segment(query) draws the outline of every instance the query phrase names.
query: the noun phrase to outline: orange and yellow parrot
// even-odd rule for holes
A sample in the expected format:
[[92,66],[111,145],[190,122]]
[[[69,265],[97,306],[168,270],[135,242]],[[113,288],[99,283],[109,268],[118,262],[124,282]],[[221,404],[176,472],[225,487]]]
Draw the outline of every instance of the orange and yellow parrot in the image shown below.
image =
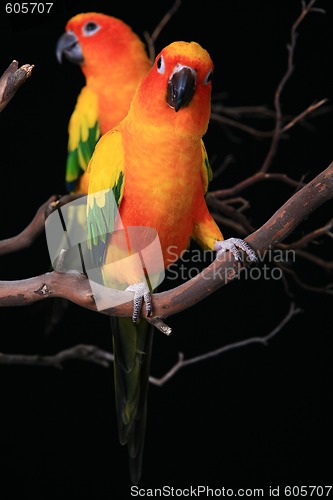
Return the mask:
[[[188,247],[192,238],[204,248],[215,250],[218,254],[229,249],[239,260],[243,249],[251,260],[256,260],[254,252],[243,240],[235,238],[224,240],[220,230],[207,208],[205,196],[211,176],[211,170],[202,138],[209,124],[213,64],[208,52],[195,42],[173,42],[160,52],[151,68],[139,85],[126,117],[100,139],[88,167],[90,177],[87,207],[88,233],[91,251],[97,255],[95,262],[102,266],[103,283],[111,287],[121,284],[125,290],[134,292],[133,318],[117,318],[113,331],[115,361],[114,366],[117,411],[120,442],[128,446],[130,461],[130,474],[132,482],[137,484],[141,475],[146,413],[148,383],[152,338],[145,319],[139,319],[142,302],[145,299],[147,315],[153,314],[150,297],[155,275],[160,271],[148,244],[143,243],[151,227],[157,232],[160,242],[164,269],[175,262]],[[140,260],[133,257],[143,248],[149,249],[144,261],[150,265],[140,267]],[[136,237],[131,237],[132,227],[141,229]],[[132,265],[122,256],[133,256]],[[119,210],[114,210],[114,199]]]
[[70,119],[68,129],[69,136],[68,143],[68,155],[66,169],[66,183],[68,191],[86,194],[88,190],[88,177],[86,169],[99,137],[119,123],[126,115],[134,93],[139,82],[152,66],[143,43],[127,24],[117,18],[100,13],[89,12],[79,14],[71,18],[66,25],[66,31],[59,39],[56,46],[56,53],[59,63],[65,58],[73,63],[79,64],[85,77],[86,83],[79,94],[74,111]]

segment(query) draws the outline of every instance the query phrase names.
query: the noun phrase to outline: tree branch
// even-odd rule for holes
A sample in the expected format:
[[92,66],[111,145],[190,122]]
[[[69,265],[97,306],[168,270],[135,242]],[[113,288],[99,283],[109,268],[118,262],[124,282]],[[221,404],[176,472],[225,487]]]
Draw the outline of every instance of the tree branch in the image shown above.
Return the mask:
[[45,229],[45,220],[55,209],[68,203],[81,196],[82,195],[66,195],[64,196],[52,195],[37,211],[34,217],[30,223],[22,232],[15,236],[4,240],[0,240],[0,256],[22,250],[29,247]]
[[17,60],[13,60],[12,62],[5,71],[0,78],[0,112],[2,111],[22,85],[30,76],[35,65],[23,64],[19,69]]
[[313,6],[317,0],[310,0],[308,3],[302,2],[302,9],[300,15],[292,25],[290,35],[290,41],[287,47],[288,55],[287,68],[278,85],[274,97],[274,107],[276,115],[274,131],[270,147],[260,170],[266,173],[277,150],[278,144],[281,137],[283,127],[282,124],[281,95],[294,70],[294,55],[297,37],[297,29],[309,12],[314,11]]
[[[275,137],[276,133],[276,127],[272,130],[260,130],[241,122],[223,115],[222,113],[227,114],[228,110],[228,107],[212,106],[211,121],[224,125],[226,125],[243,131],[255,137],[262,138],[266,138]],[[308,116],[316,111],[329,101],[325,98],[317,102],[310,105],[304,110],[296,116],[292,118],[282,127],[282,114],[280,119],[281,127],[279,130],[279,140],[283,134],[292,128],[297,124],[301,122]],[[263,112],[263,117],[266,117],[267,112]],[[327,107],[322,110],[327,112]],[[274,150],[272,154],[275,154],[276,150]],[[261,110],[261,107],[257,108]]]
[[[246,240],[257,253],[262,253],[269,249],[276,247],[282,241],[307,217],[320,206],[333,197],[333,161],[329,166],[290,198],[263,226],[248,236]],[[49,298],[62,297],[90,310],[97,310],[88,279],[83,275],[75,271],[63,273],[55,271],[43,275],[18,281],[0,281],[0,307],[9,307],[26,305]],[[228,252],[217,259],[199,274],[190,280],[175,288],[164,292],[153,294],[153,305],[154,317],[146,319],[156,322],[156,318],[164,318],[178,313],[194,305],[237,277],[239,265]],[[119,305],[107,308],[101,312],[105,314],[126,317],[132,317],[132,293],[113,290],[115,298],[121,296],[124,303]],[[141,314],[146,315],[144,306]]]
[[157,39],[161,32],[179,8],[181,4],[181,0],[175,0],[173,5],[166,13],[155,28],[151,36],[147,31],[144,32],[144,36],[148,47],[148,52],[150,60],[153,62],[155,58],[155,43]]
[[70,360],[78,360],[91,362],[107,368],[112,363],[114,358],[112,354],[93,345],[79,344],[75,346],[52,355],[36,355],[16,354],[0,353],[0,365],[18,365],[52,367],[62,369],[64,363]]
[[159,378],[150,376],[150,382],[155,385],[160,386],[164,385],[168,381],[182,368],[201,362],[220,355],[235,349],[258,343],[267,346],[269,341],[279,333],[282,329],[291,319],[295,315],[303,311],[299,308],[296,308],[294,303],[291,302],[289,311],[280,323],[268,334],[262,337],[254,337],[231,343],[208,352],[188,359],[184,359],[184,354],[181,352],[178,353],[178,361],[166,374]]
[[[34,355],[16,354],[0,353],[0,365],[23,365],[28,366],[51,367],[62,369],[64,364],[69,361],[77,360],[94,363],[107,368],[114,362],[114,355],[94,345],[80,344],[59,352],[53,355]],[[291,303],[290,307],[288,312],[281,322],[268,334],[263,337],[253,337],[228,344],[224,346],[201,355],[184,360],[184,353],[178,352],[178,361],[166,374],[159,378],[152,376],[148,377],[151,384],[158,386],[162,386],[168,381],[182,368],[216,357],[229,351],[257,343],[267,346],[269,341],[279,333],[282,329],[291,319],[295,315],[301,312],[301,309],[295,307],[295,303]]]
[[207,194],[207,202],[210,203],[213,197],[215,199],[217,198],[222,199],[226,198],[230,196],[234,196],[248,188],[259,182],[270,180],[271,181],[277,181],[282,182],[288,185],[297,189],[305,185],[302,180],[298,181],[291,178],[283,173],[268,173],[259,171],[247,178],[243,180],[231,187],[223,189],[212,191]]

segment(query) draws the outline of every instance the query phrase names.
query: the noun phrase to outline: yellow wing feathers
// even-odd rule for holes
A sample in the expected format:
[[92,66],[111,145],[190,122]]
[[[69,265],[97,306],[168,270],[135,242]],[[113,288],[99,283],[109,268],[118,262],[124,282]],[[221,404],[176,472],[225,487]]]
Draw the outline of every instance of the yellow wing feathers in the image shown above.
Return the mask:
[[120,176],[124,171],[124,154],[121,134],[115,129],[103,135],[96,145],[95,152],[88,166],[87,171],[90,176],[88,203],[91,207],[91,197],[95,197],[98,196],[98,192],[114,188],[117,184]]
[[80,140],[86,142],[89,137],[89,129],[94,128],[98,119],[98,100],[96,95],[89,87],[85,86],[80,93],[73,113],[70,119],[69,126],[68,125],[69,139],[68,146],[70,151],[75,150],[79,145]]
[[69,137],[68,142],[68,155],[66,169],[66,182],[70,191],[75,190],[77,182],[82,174],[86,169],[94,150],[96,143],[100,136],[100,130],[98,118],[98,100],[96,94],[86,86],[81,91],[76,104],[74,111],[71,116],[68,128]]

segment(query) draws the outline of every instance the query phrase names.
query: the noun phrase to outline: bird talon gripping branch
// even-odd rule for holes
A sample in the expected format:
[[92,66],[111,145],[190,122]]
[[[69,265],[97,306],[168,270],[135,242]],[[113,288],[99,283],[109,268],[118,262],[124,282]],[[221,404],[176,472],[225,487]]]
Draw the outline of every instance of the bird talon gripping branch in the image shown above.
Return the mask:
[[125,291],[134,292],[134,297],[133,302],[134,304],[132,318],[133,323],[136,323],[138,321],[143,302],[145,302],[147,315],[149,318],[152,314],[151,295],[149,288],[145,282],[139,282],[141,283],[134,284],[127,287]]
[[256,255],[253,249],[249,246],[247,242],[239,238],[230,238],[225,240],[216,241],[213,249],[217,251],[217,257],[223,253],[228,250],[232,253],[236,261],[241,261],[242,259],[240,250],[244,251],[247,257],[247,261],[253,262],[257,261]]

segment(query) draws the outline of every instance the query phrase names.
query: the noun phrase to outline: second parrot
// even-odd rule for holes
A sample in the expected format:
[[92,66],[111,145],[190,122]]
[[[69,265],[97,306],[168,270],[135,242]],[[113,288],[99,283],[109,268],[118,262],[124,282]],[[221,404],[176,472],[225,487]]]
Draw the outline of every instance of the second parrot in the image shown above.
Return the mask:
[[64,57],[71,62],[79,65],[85,77],[86,83],[79,94],[74,111],[71,116],[68,128],[69,137],[68,144],[68,154],[66,170],[66,183],[68,191],[86,194],[88,190],[88,177],[86,169],[98,139],[125,117],[138,83],[151,67],[151,62],[142,41],[125,22],[112,16],[94,12],[77,14],[67,22],[66,31],[58,40],[56,50],[57,57],[60,63]]

